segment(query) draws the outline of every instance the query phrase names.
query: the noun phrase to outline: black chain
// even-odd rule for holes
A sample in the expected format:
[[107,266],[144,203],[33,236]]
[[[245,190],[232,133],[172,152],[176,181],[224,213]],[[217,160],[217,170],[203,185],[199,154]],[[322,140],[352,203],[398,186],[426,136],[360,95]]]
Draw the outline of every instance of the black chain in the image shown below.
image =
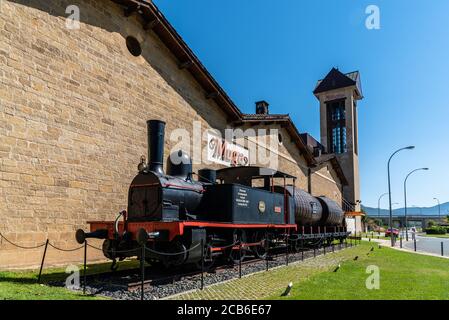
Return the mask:
[[14,243],[8,239],[1,233],[0,234],[0,238],[2,238],[7,242],[12,245],[18,248],[25,249],[35,249],[40,248],[46,245],[46,243],[41,244],[36,246],[21,246]]
[[61,251],[67,252],[71,252],[79,250],[85,247],[83,246],[85,245],[76,248],[70,249],[63,249],[58,247],[54,245],[49,242],[49,245],[55,249]]

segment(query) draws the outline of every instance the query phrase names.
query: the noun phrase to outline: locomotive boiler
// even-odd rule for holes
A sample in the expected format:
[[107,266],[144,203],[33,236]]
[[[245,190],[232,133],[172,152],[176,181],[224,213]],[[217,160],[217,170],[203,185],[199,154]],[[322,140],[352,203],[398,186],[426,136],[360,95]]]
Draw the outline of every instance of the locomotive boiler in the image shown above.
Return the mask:
[[263,258],[270,247],[282,245],[298,249],[298,239],[301,239],[301,247],[314,243],[313,239],[323,239],[329,241],[346,238],[347,234],[344,224],[344,213],[337,203],[327,197],[314,197],[308,193],[295,187],[296,177],[272,169],[252,166],[246,167],[232,167],[219,170],[205,169],[193,173],[191,158],[182,150],[169,154],[166,174],[163,169],[164,157],[164,142],[165,122],[150,119],[147,123],[148,141],[148,163],[143,156],[138,166],[138,173],[130,184],[128,195],[128,206],[126,211],[121,212],[115,221],[89,221],[90,232],[76,231],[76,238],[79,243],[83,243],[89,238],[104,239],[103,252],[106,257],[113,260],[136,256],[140,258],[143,245],[146,250],[145,259],[152,264],[162,264],[167,267],[186,264],[197,264],[202,260],[211,263],[219,258],[231,261],[243,260],[248,254]]

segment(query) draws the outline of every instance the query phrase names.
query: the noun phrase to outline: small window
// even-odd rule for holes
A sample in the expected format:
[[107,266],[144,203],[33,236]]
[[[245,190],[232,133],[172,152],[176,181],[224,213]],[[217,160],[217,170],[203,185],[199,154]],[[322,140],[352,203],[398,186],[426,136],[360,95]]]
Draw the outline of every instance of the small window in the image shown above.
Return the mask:
[[141,55],[142,54],[142,50],[141,46],[139,42],[135,37],[129,36],[126,39],[126,44],[129,51],[133,56],[137,57]]

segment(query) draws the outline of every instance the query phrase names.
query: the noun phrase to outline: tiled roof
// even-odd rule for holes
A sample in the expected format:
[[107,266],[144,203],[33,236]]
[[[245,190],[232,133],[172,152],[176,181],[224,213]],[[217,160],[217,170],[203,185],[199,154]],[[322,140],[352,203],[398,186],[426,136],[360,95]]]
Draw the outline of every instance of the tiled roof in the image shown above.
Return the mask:
[[280,121],[278,120],[285,121],[289,121],[290,119],[289,115],[287,114],[243,114],[242,117],[243,120],[249,121],[253,120],[258,121]]

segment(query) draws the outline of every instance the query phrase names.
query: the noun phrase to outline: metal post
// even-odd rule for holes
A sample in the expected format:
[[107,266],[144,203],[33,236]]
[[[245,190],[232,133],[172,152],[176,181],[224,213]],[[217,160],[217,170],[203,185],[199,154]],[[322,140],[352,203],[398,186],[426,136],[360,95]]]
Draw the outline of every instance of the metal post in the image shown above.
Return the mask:
[[38,279],[38,282],[40,285],[41,281],[41,277],[44,263],[45,259],[48,246],[49,241],[47,238],[46,242],[43,255],[40,268]]
[[286,266],[288,266],[289,260],[289,245],[288,240],[287,238],[286,253]]
[[302,237],[301,242],[301,260],[304,261],[304,240]]
[[[205,289],[204,288],[204,239],[201,239],[201,273],[201,290]],[[240,256],[240,261],[241,259],[241,252],[239,252]],[[232,250],[233,250],[232,246],[231,249]]]
[[145,243],[142,244],[141,253],[140,267],[141,269],[141,300],[144,300],[144,290],[145,272],[145,249]]
[[441,256],[444,256],[444,244],[445,243],[441,242]]
[[416,238],[414,238],[414,251],[416,252],[417,251]]
[[242,246],[240,242],[239,247],[239,278],[243,277],[242,276],[242,268],[241,270],[242,262],[242,256],[241,252]]
[[412,171],[407,175],[404,181],[404,195],[405,213],[405,227],[406,241],[408,241],[408,223],[407,206],[407,181],[409,177],[409,176],[418,171],[423,170],[429,170],[429,168],[420,168]]
[[323,254],[326,255],[326,242],[324,239],[323,244]]
[[268,257],[268,253],[269,249],[267,248],[269,248],[268,243],[268,236],[267,234],[265,246],[266,250],[265,254],[266,266],[266,271],[268,271],[269,267]]
[[86,290],[87,276],[86,272],[87,268],[87,242],[85,239],[84,244],[84,261],[83,282],[83,294],[86,294]]
[[333,241],[332,243],[332,252],[334,253],[335,252],[334,243]]
[[400,248],[404,247],[402,245],[402,236],[400,236]]
[[[392,208],[392,196],[391,192],[390,163],[394,155],[403,150],[410,150],[416,148],[413,146],[403,148],[399,149],[393,153],[390,157],[388,161],[387,167],[388,173],[388,185],[389,205],[389,227],[392,233],[393,233],[393,227]],[[393,248],[394,244],[394,239],[395,238],[391,237],[391,245]]]
[[316,248],[314,246],[314,259],[316,256]]

